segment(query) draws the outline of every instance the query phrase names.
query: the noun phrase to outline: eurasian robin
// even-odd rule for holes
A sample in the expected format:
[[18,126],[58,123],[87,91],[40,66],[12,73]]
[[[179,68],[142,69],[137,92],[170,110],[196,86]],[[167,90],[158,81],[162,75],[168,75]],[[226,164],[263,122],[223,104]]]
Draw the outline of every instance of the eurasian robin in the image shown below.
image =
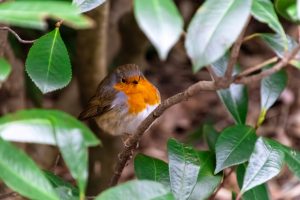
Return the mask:
[[104,131],[112,135],[116,135],[133,134],[142,121],[160,104],[160,94],[157,88],[147,80],[140,70],[138,66],[133,64],[126,64],[118,67],[104,78],[99,85],[95,95],[91,98],[83,112],[79,115],[79,119],[84,120],[91,118],[94,118],[99,127]]

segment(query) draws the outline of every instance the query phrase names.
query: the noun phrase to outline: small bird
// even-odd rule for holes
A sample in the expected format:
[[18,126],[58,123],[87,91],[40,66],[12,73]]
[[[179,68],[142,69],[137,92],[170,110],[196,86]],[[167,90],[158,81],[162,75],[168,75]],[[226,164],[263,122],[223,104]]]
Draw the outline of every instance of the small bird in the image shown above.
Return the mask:
[[95,94],[89,101],[87,106],[79,116],[79,120],[84,120],[94,118],[99,127],[104,131],[112,135],[128,135],[133,134],[141,123],[160,103],[160,94],[157,88],[147,80],[140,70],[138,66],[134,64],[127,64],[118,67],[104,78],[99,85]]

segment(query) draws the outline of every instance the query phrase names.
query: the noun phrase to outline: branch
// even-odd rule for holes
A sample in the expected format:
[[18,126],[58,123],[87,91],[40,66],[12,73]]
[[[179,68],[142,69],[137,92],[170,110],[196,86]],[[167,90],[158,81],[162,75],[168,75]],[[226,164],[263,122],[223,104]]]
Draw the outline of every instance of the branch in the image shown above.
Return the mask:
[[229,87],[231,83],[246,84],[252,83],[272,74],[278,71],[288,64],[290,60],[294,58],[297,53],[300,49],[299,44],[292,52],[285,55],[274,67],[264,71],[257,75],[246,77],[234,78],[233,80],[229,80],[226,84],[221,84],[216,81],[200,81],[194,84],[189,87],[183,92],[177,94],[167,99],[160,104],[138,127],[136,132],[130,137],[126,143],[126,145],[123,150],[119,155],[119,160],[115,168],[114,174],[109,185],[113,186],[117,184],[123,170],[127,162],[132,155],[132,153],[136,148],[139,141],[145,132],[150,126],[154,121],[156,119],[162,115],[165,110],[172,106],[190,98],[192,96],[196,94],[200,91],[215,91],[219,89],[224,89]]
[[251,18],[252,17],[248,17],[247,21],[244,26],[233,47],[231,51],[231,52],[227,67],[225,74],[225,78],[228,80],[231,80],[232,72],[233,74],[234,67],[237,61],[241,46],[242,45],[245,32],[246,32],[247,26]]
[[20,37],[15,31],[8,27],[4,26],[5,27],[0,27],[0,30],[6,30],[13,34],[17,39],[19,42],[26,44],[34,43],[36,41],[34,40],[24,40],[20,38]]

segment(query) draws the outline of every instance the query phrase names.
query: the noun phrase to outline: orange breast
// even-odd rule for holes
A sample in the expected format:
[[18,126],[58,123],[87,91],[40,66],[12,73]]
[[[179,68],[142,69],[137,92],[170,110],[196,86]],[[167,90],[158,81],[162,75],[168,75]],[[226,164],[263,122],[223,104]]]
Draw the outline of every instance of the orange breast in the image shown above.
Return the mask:
[[114,87],[116,90],[124,92],[128,98],[127,101],[129,108],[129,113],[136,114],[137,114],[142,111],[148,106],[146,105],[155,105],[159,103],[160,103],[160,96],[158,90],[147,80],[143,78],[141,78],[138,83],[139,84],[125,83],[117,83]]

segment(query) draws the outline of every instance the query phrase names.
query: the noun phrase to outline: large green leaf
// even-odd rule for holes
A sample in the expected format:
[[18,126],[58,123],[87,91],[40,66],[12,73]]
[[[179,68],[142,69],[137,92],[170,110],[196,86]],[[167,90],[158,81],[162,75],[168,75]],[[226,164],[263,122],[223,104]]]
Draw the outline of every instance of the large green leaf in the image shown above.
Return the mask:
[[200,164],[198,160],[198,153],[192,148],[184,145],[180,143],[173,139],[169,139],[168,144],[169,169],[171,185],[171,189],[174,195],[177,200],[181,200],[188,199],[192,192],[197,182],[197,179],[200,167]]
[[282,42],[284,43],[286,42],[286,38],[284,30],[280,22],[274,9],[273,4],[270,0],[253,0],[251,12],[255,19],[256,18],[258,21],[269,24],[268,25],[268,26],[281,36]]
[[1,83],[5,81],[8,77],[11,71],[11,67],[9,63],[3,58],[0,58],[0,86],[1,84]]
[[106,190],[98,196],[95,200],[175,200],[168,188],[167,188],[163,185],[157,182],[145,180],[133,180],[135,181],[130,181],[112,188]]
[[[257,34],[274,52],[278,57],[283,58],[287,52],[291,52],[294,48],[296,48],[298,44],[297,43],[293,38],[287,35],[287,45],[284,43],[281,36],[277,34],[261,33],[263,34]],[[298,53],[295,59],[291,60],[290,63],[291,64],[296,67],[299,68],[300,68],[300,63],[299,59],[300,57],[300,53]]]
[[139,26],[143,31],[157,50],[161,59],[165,60],[170,50],[178,40],[183,30],[183,20],[176,6],[172,0],[134,0],[134,11],[137,22]]
[[79,8],[81,12],[86,12],[91,10],[97,7],[105,2],[105,0],[73,0],[72,2]]
[[50,92],[65,87],[70,81],[72,76],[71,71],[71,66],[68,53],[64,43],[60,35],[58,27],[56,29],[49,33],[36,40],[30,50],[28,56],[26,60],[26,71],[30,77],[40,90],[44,93]]
[[137,179],[146,180],[151,180],[162,183],[162,184],[166,186],[170,186],[169,173],[168,164],[161,160],[148,156],[140,154],[139,154],[135,157],[134,161],[135,175],[139,178]]
[[94,135],[89,128],[88,128],[82,123],[70,115],[63,112],[54,110],[38,109],[19,111],[15,113],[6,115],[0,119],[0,135],[3,139],[18,142],[26,142],[56,145],[55,134],[61,131],[63,132],[70,133],[76,131],[80,131],[84,139],[86,146],[94,146],[99,144],[99,141]]
[[69,2],[49,1],[11,1],[0,4],[0,22],[6,24],[28,28],[45,29],[47,28],[47,24],[45,22],[45,18],[51,18],[64,20],[65,24],[75,28],[84,28],[91,27],[92,23],[89,19],[81,15],[76,7]]
[[[270,199],[269,196],[266,183],[255,187],[244,193],[242,197],[243,200],[266,200]],[[246,164],[242,164],[240,165],[239,165],[236,171],[237,175],[238,184],[241,189],[243,182],[246,169]]]
[[[72,175],[76,180],[80,190],[80,196],[82,200],[85,195],[85,190],[87,182],[88,174],[88,151],[82,134],[79,129],[74,129],[70,131],[63,128],[61,129],[54,129],[56,140],[57,145],[62,153],[63,158],[67,165]],[[57,118],[50,119],[54,124],[57,123]]]
[[198,158],[200,163],[199,163],[201,167],[199,172],[197,182],[193,191],[191,195],[190,196],[189,200],[203,200],[208,198],[213,193],[220,183],[222,179],[222,174],[214,175],[215,161],[214,153],[209,152],[205,151],[207,152],[198,152]]
[[260,92],[261,98],[261,112],[259,117],[258,124],[259,126],[264,121],[267,110],[274,104],[286,86],[287,82],[287,76],[286,71],[282,70],[280,71],[275,73],[262,79],[261,82],[261,88]]
[[46,171],[44,173],[46,177],[51,183],[60,199],[67,200],[78,200],[79,198],[79,192],[78,188],[74,187],[71,183],[67,182],[58,176],[56,175],[51,172]]
[[[277,11],[280,15],[288,20],[292,21],[296,21],[298,19],[296,11],[296,0],[275,0],[275,7]],[[291,12],[293,11],[294,13]]]
[[31,199],[56,200],[58,200],[53,188],[51,185],[37,166],[25,153],[15,147],[11,144],[5,141],[0,137],[0,179],[9,187],[22,195]]
[[214,152],[215,152],[215,145],[219,136],[219,133],[215,130],[213,126],[209,124],[205,124],[203,127],[203,133],[206,141],[208,145],[210,150]]
[[222,57],[238,37],[244,26],[250,13],[252,0],[213,0],[208,0],[200,7],[189,25],[186,38],[185,45],[187,52],[192,61],[194,70],[197,71],[204,66],[212,63]]
[[241,194],[269,180],[278,174],[281,170],[283,166],[284,162],[284,154],[279,144],[274,141],[265,139],[260,137],[257,141],[253,152],[249,160],[249,162],[244,178],[243,182],[243,186],[241,190]]
[[245,162],[248,160],[253,150],[257,137],[255,133],[255,129],[249,126],[243,125],[237,125],[228,127],[223,130],[218,139],[216,145],[216,159],[217,163],[216,165],[215,174],[226,168],[235,165]]
[[[229,112],[232,116],[237,124],[245,124],[248,110],[248,95],[247,88],[245,85],[237,84],[231,84],[229,88],[227,89],[222,89],[217,91],[218,94],[223,103],[226,107]],[[217,61],[212,64],[212,67],[215,72],[217,76],[224,76],[227,67],[228,61],[228,57],[229,56],[225,55]],[[240,71],[239,66],[235,66],[234,74]]]
[[285,161],[288,166],[288,167],[300,180],[300,152],[292,149],[288,147],[284,146],[282,148],[285,154]]

